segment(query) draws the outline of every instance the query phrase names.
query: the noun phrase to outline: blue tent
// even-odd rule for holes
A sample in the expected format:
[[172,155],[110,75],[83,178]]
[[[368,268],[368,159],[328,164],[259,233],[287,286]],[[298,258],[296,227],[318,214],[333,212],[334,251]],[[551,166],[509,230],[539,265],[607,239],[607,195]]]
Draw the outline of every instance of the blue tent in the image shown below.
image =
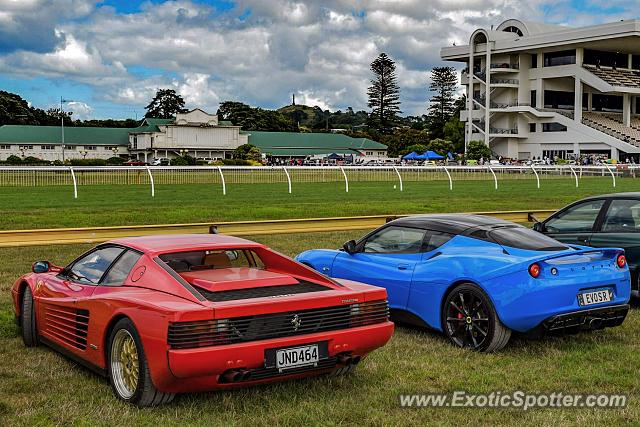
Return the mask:
[[423,154],[416,157],[416,159],[425,160],[439,160],[444,159],[444,157],[438,154],[433,151],[428,151]]
[[411,152],[403,157],[403,159],[410,160],[422,159],[421,158],[416,152]]

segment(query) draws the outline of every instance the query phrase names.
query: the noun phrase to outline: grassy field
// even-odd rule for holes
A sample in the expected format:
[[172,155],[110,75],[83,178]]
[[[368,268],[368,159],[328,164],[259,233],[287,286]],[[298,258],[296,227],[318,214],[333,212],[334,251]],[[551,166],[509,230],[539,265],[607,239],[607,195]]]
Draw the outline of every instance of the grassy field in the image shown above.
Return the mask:
[[[232,391],[178,396],[172,404],[164,407],[141,410],[121,403],[115,399],[106,381],[46,348],[24,349],[13,321],[9,298],[9,285],[37,259],[47,259],[63,264],[88,246],[71,246],[0,249],[0,414],[0,424],[5,425],[233,425],[241,426],[382,425],[453,425],[462,426],[495,425],[529,426],[534,425],[610,425],[637,424],[640,417],[640,378],[634,370],[640,363],[639,339],[640,316],[634,308],[622,327],[568,337],[553,337],[534,341],[515,338],[501,353],[485,355],[452,348],[440,334],[400,327],[389,344],[366,359],[352,375],[340,378],[318,378]],[[515,409],[401,409],[398,404],[398,393],[450,392],[455,390],[466,390],[474,393],[523,390],[527,392],[604,393],[629,394],[629,406],[623,409],[536,409],[525,411]],[[256,238],[291,256],[310,247],[335,247],[356,234],[343,232]],[[531,207],[522,196],[510,206],[508,200],[498,205],[465,203],[459,198],[455,206],[462,210]],[[550,195],[543,197],[550,189],[540,193],[545,203],[538,207],[555,206],[565,202]],[[424,200],[405,207],[408,211],[430,204]],[[378,207],[388,211],[391,205]]]
[[[415,213],[558,208],[581,197],[613,191],[611,179],[605,178],[583,178],[578,189],[571,178],[542,180],[542,189],[536,189],[535,179],[501,180],[497,192],[493,187],[493,181],[458,181],[451,192],[446,181],[420,182],[406,182],[403,193],[394,188],[394,182],[352,182],[348,194],[344,190],[344,184],[339,182],[322,184],[294,183],[293,194],[287,194],[287,184],[236,184],[228,186],[227,195],[222,196],[220,186],[203,184],[156,186],[156,198],[151,198],[148,186],[105,185],[105,186],[79,186],[79,198],[74,200],[71,187],[0,187],[0,229],[14,229],[201,222],[242,220]],[[640,182],[630,178],[618,180],[616,191],[635,191],[640,189]]]

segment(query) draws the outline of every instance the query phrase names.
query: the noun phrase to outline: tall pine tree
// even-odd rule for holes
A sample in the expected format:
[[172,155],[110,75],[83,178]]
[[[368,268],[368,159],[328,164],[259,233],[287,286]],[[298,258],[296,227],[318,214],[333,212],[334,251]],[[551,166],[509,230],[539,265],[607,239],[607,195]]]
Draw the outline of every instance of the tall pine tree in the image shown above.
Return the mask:
[[381,53],[371,64],[371,70],[374,74],[374,77],[371,81],[371,85],[368,89],[368,106],[372,108],[371,119],[371,124],[380,129],[384,129],[390,126],[397,118],[400,113],[399,89],[395,72],[396,67],[394,62],[386,53]]
[[455,100],[454,96],[458,82],[457,74],[455,68],[451,67],[435,67],[432,71],[429,90],[436,93],[431,98],[428,114],[428,129],[432,137],[436,138],[440,138],[444,137],[444,127],[447,121],[451,118],[455,111]]

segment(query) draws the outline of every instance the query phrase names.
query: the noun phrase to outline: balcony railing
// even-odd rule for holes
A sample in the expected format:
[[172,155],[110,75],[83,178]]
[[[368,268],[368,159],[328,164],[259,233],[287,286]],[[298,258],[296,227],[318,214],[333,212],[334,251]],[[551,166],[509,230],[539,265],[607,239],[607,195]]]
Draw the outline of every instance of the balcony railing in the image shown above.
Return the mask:
[[493,102],[493,100],[490,104],[490,107],[496,109],[503,109],[511,107],[530,106],[531,106],[531,104],[522,102],[514,101],[507,103],[503,103]]
[[519,70],[519,63],[491,63],[490,67],[492,70],[497,69],[506,69]]
[[489,133],[492,134],[518,134],[518,129],[516,128],[498,128],[490,127],[489,129]]
[[517,79],[506,79],[496,78],[492,78],[491,80],[491,84],[502,84],[517,85],[519,84],[519,80]]

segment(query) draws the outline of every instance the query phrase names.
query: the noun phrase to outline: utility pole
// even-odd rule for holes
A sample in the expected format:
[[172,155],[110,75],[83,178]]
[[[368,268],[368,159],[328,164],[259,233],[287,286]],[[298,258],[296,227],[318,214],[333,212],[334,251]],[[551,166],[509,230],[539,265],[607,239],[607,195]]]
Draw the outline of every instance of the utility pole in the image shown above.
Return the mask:
[[61,125],[61,139],[62,157],[62,161],[64,164],[65,160],[65,148],[64,127],[64,122],[63,103],[64,101],[62,95],[60,98],[60,105]]

